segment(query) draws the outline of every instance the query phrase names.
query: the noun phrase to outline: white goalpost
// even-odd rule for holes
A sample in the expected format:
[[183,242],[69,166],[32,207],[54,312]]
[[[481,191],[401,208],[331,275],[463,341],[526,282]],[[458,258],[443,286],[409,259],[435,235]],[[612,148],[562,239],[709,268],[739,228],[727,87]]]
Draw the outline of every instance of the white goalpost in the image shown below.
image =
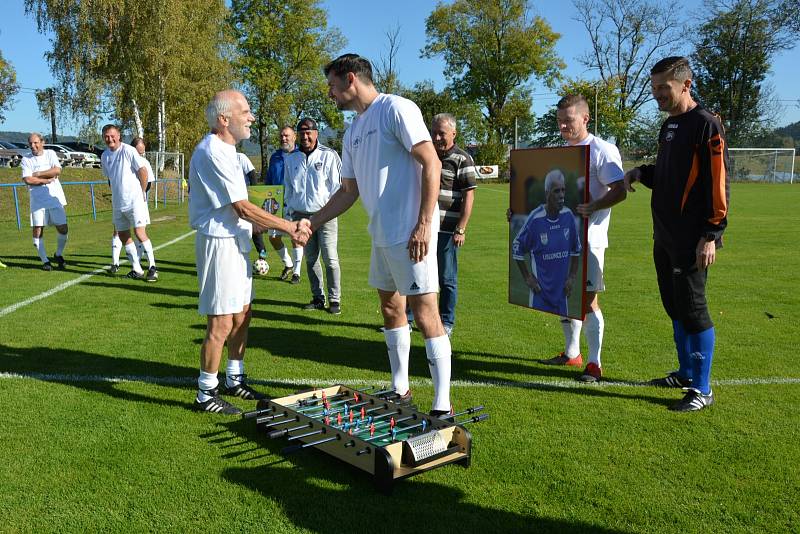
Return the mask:
[[793,183],[794,174],[795,148],[729,148],[729,173],[731,181],[744,182]]
[[185,177],[184,154],[179,152],[146,151],[144,156],[151,164],[156,181],[148,195],[148,201],[153,201],[157,209],[159,203],[166,204],[168,200],[183,203],[185,193]]

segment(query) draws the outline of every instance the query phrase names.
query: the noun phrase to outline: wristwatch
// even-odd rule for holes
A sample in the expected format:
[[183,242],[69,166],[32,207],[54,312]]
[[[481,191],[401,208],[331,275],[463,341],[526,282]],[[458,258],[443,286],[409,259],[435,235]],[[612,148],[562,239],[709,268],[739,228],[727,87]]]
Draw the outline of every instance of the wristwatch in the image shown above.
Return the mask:
[[455,234],[460,235],[464,235],[465,233],[465,228],[457,227],[456,227],[454,231]]

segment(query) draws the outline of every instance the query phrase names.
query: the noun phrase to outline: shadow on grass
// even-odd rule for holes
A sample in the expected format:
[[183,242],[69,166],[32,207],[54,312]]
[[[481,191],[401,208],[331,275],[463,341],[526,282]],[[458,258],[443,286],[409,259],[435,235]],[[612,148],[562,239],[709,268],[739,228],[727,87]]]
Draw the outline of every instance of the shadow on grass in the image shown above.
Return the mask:
[[[46,382],[59,383],[85,390],[104,394],[117,399],[190,409],[196,384],[194,380],[197,374],[197,367],[187,367],[127,357],[102,355],[78,350],[48,347],[37,347],[15,348],[0,344],[0,373],[18,374]],[[127,376],[143,383],[142,377],[151,377],[161,385],[186,390],[186,402],[158,398],[118,389],[119,382],[108,380],[104,377],[118,377],[123,378]],[[79,377],[86,377],[85,381],[80,381]],[[185,381],[179,377],[186,377]]]
[[[521,514],[492,507],[492,499],[488,495],[484,506],[467,502],[463,490],[442,484],[425,481],[426,473],[396,483],[391,497],[374,490],[370,475],[317,450],[307,450],[287,458],[281,456],[280,451],[286,444],[285,440],[269,440],[257,431],[252,421],[237,421],[219,425],[228,430],[201,436],[219,447],[221,457],[229,459],[236,458],[229,448],[237,445],[243,449],[241,455],[252,455],[251,443],[261,444],[267,454],[254,458],[268,463],[252,466],[253,458],[241,461],[252,464],[226,468],[221,474],[225,480],[260,493],[266,498],[280,505],[287,519],[299,530],[315,532],[421,532],[429,533],[476,532],[501,532],[620,533],[625,531],[601,528],[591,524]],[[452,477],[461,477],[464,469],[454,464],[440,468],[452,471]],[[236,438],[247,438],[248,444]]]
[[188,297],[196,300],[197,294],[195,291],[185,290],[169,287],[162,283],[148,283],[142,280],[128,280],[123,273],[123,276],[105,276],[104,281],[87,281],[82,283],[83,286],[92,286],[102,288],[112,288],[173,297]]

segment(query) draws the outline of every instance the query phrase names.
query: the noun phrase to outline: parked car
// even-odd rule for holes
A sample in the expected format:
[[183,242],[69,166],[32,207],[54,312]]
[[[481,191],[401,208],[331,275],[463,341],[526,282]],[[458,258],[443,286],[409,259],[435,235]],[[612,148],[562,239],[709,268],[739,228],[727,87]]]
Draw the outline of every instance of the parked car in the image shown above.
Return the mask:
[[78,141],[70,141],[59,143],[69,148],[76,151],[88,153],[92,153],[99,157],[100,157],[105,149],[105,147],[99,147],[95,145],[89,143]]
[[29,145],[26,143],[16,142],[10,142],[18,148],[25,150],[29,150]]
[[19,165],[23,156],[28,155],[28,150],[22,149],[7,141],[0,141],[0,164],[7,166],[15,167]]
[[44,148],[52,150],[56,153],[62,165],[82,166],[84,161],[85,156],[84,153],[75,151],[61,144],[44,144]]

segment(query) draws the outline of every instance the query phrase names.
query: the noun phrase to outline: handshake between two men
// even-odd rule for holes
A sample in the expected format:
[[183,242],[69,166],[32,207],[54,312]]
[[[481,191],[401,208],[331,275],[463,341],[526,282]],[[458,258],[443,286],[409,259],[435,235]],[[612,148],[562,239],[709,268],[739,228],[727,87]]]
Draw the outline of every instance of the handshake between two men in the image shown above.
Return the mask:
[[295,243],[304,246],[310,238],[312,234],[312,229],[311,222],[307,219],[302,219],[295,222],[286,220],[271,214],[247,200],[242,200],[231,203],[238,217],[251,223],[253,227],[253,233],[262,233],[270,229],[274,229],[285,233]]

